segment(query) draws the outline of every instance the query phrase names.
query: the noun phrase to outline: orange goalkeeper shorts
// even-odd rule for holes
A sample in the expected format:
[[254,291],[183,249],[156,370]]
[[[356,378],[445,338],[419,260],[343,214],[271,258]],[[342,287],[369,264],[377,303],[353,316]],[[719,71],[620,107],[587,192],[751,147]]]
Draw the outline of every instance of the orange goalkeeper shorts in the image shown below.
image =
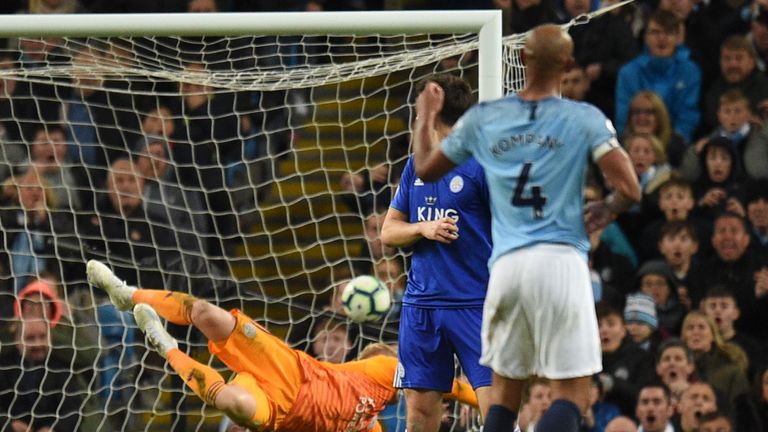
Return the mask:
[[[298,359],[298,354],[277,337],[271,335],[268,331],[238,310],[234,309],[230,312],[236,318],[236,326],[228,338],[222,341],[208,341],[209,352],[215,355],[234,372],[244,375],[236,378],[231,382],[246,389],[256,397],[257,405],[257,417],[261,419],[268,418],[271,425],[280,424],[293,405],[303,380],[303,376]],[[265,408],[260,395],[261,391],[268,400],[269,415],[261,410]]]

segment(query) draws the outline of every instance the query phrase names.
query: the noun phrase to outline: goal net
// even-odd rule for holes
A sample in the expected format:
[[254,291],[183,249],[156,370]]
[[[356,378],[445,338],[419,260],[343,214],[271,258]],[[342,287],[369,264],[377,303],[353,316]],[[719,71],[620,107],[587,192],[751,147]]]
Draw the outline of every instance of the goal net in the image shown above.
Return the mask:
[[[408,265],[407,252],[385,248],[378,239],[381,221],[408,155],[415,84],[437,71],[465,76],[475,90],[481,88],[477,32],[380,34],[372,27],[368,33],[330,35],[314,34],[239,36],[165,36],[101,37],[85,35],[7,38],[0,53],[0,179],[3,183],[0,214],[4,242],[0,254],[0,315],[4,340],[0,354],[0,428],[16,421],[54,424],[55,430],[217,430],[222,414],[202,404],[145,344],[129,313],[118,312],[103,293],[86,283],[84,265],[88,259],[100,259],[130,284],[186,292],[228,308],[239,308],[294,347],[331,361],[351,359],[369,342],[396,342],[399,304],[381,322],[359,325],[345,320],[334,298],[347,279],[364,273],[379,276],[397,296],[405,286]],[[196,359],[229,374],[222,364],[208,354],[206,342],[196,329],[168,325],[183,349]],[[521,36],[504,39],[504,91],[521,88],[524,72],[517,56]],[[382,416],[391,430],[404,430],[403,408],[395,406]],[[454,431],[472,429],[472,418],[457,407],[451,413]],[[43,317],[48,325],[41,330],[34,318]]]

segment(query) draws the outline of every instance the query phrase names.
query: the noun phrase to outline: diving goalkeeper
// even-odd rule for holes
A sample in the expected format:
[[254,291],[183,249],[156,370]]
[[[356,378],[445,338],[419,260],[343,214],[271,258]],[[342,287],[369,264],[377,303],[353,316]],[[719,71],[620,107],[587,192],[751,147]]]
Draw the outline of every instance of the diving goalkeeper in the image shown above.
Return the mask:
[[[133,309],[136,322],[151,344],[199,397],[207,403],[223,411],[235,422],[253,431],[296,432],[347,432],[382,431],[376,419],[378,413],[397,396],[397,390],[392,386],[397,366],[396,354],[371,356],[360,360],[339,364],[321,362],[300,351],[289,348],[286,344],[238,310],[228,312],[210,303],[180,292],[134,288],[118,279],[108,267],[92,259],[87,265],[88,283],[106,291],[113,304],[120,310]],[[177,342],[166,331],[158,315],[173,323],[196,326],[208,338],[208,350],[238,375],[229,383],[225,383],[223,377],[213,369],[192,359],[178,348]],[[452,392],[446,396],[477,407],[476,395],[469,384],[455,381]]]

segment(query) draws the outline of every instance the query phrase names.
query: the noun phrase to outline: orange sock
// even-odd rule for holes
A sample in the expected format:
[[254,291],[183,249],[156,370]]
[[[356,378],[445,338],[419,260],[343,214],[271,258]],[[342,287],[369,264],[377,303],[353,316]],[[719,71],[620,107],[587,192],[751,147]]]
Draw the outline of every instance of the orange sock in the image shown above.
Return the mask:
[[162,317],[175,324],[182,325],[192,325],[191,315],[193,302],[198,301],[196,297],[183,293],[163,290],[141,289],[137,289],[133,294],[132,299],[134,304],[144,303],[149,305]]
[[177,348],[170,350],[167,354],[167,359],[170,365],[193,391],[197,395],[209,405],[215,406],[216,398],[220,391],[225,388],[225,383],[223,377],[213,369],[196,361]]

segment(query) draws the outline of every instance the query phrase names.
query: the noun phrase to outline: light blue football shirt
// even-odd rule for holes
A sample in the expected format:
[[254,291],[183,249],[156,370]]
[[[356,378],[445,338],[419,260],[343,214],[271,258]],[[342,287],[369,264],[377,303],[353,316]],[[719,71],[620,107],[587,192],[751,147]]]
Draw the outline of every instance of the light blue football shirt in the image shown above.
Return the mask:
[[591,156],[596,161],[609,151],[619,146],[613,125],[598,109],[590,104],[552,97],[536,101],[527,101],[515,95],[474,106],[457,122],[452,133],[442,142],[442,151],[453,163],[460,164],[472,156],[484,167],[490,193],[491,202],[493,251],[489,265],[501,256],[514,250],[539,243],[556,243],[573,245],[586,256],[589,244],[584,225],[583,206],[583,189],[587,158]]

